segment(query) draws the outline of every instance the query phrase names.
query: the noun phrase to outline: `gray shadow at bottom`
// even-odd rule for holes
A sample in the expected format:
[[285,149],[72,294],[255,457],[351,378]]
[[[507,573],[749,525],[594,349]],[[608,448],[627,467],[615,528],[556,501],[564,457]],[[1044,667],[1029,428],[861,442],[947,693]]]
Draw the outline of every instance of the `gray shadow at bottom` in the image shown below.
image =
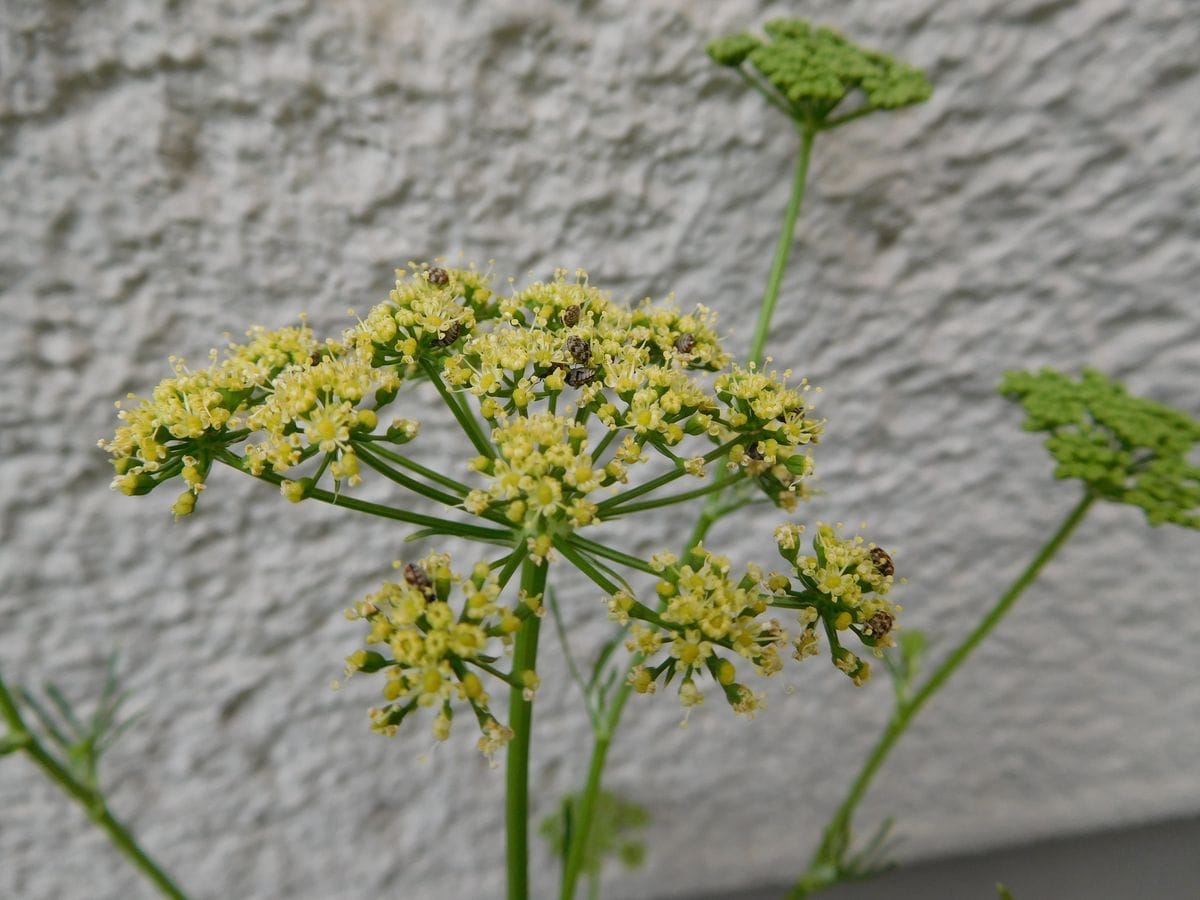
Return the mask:
[[[992,850],[982,853],[916,863],[890,871],[867,881],[839,885],[814,896],[820,900],[997,900],[996,882],[1005,884],[1015,900],[1135,900],[1142,897],[1157,900],[1200,900],[1200,818],[1190,818],[1114,831],[1108,831]],[[781,900],[787,896],[788,884],[721,894],[699,895],[692,900]]]

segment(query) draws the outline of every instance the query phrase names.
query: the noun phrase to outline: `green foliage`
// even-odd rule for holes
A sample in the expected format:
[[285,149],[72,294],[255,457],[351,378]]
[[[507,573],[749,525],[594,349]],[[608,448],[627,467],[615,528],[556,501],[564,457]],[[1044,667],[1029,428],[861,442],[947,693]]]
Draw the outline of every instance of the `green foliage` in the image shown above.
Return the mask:
[[[602,788],[598,793],[581,870],[585,874],[598,876],[608,859],[615,859],[628,868],[637,868],[644,862],[645,846],[639,834],[650,822],[649,814],[644,808]],[[571,829],[578,798],[571,794],[563,800],[559,813],[545,818],[540,825],[540,833],[556,855],[565,860],[570,844]]]
[[996,887],[997,889],[999,900],[1014,900],[1013,895],[1005,885],[1001,883],[997,883]]
[[929,641],[925,632],[915,629],[907,629],[896,634],[896,646],[885,652],[884,663],[891,676],[898,704],[905,705],[910,699],[928,647]]
[[[900,108],[927,100],[933,89],[922,71],[885,54],[858,46],[830,28],[815,27],[800,19],[777,19],[765,24],[766,42],[746,32],[729,35],[711,42],[706,49],[717,64],[741,68],[747,64],[753,75],[743,69],[743,75],[798,120],[814,127],[835,127],[850,116],[857,117],[869,111]],[[862,105],[842,118],[830,120],[830,115],[849,95],[862,94]]]
[[43,688],[44,699],[40,700],[31,690],[18,688],[17,693],[21,703],[33,716],[42,734],[50,746],[56,747],[62,763],[81,783],[98,796],[100,792],[98,768],[101,757],[125,731],[136,722],[137,716],[119,720],[119,713],[129,694],[120,690],[117,672],[117,658],[114,654],[110,659],[101,695],[91,716],[87,718],[82,717],[56,684],[48,683]]
[[1200,422],[1183,412],[1154,401],[1130,395],[1123,385],[1090,368],[1077,381],[1049,367],[1038,372],[1013,371],[1006,374],[999,388],[1001,394],[1020,403],[1027,414],[1025,430],[1047,432],[1045,445],[1057,462],[1056,478],[1079,478],[1096,497],[1140,507],[1152,525],[1167,523],[1200,529],[1200,468],[1188,461],[1200,441]]

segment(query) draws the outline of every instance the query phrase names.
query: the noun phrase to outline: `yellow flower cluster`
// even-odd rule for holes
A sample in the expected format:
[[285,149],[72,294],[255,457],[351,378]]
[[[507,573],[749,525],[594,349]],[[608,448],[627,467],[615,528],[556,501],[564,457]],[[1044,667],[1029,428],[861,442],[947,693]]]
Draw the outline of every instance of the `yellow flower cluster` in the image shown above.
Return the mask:
[[625,478],[625,464],[640,457],[640,448],[631,442],[606,466],[597,469],[587,448],[586,428],[574,420],[544,412],[507,419],[492,432],[492,442],[497,450],[497,457],[479,456],[472,462],[473,468],[489,477],[488,489],[471,491],[463,503],[469,511],[480,516],[487,509],[501,510],[507,519],[530,534],[548,534],[563,516],[575,527],[590,524],[596,517],[596,506],[586,497],[603,486]]
[[400,378],[394,369],[373,367],[369,348],[357,347],[343,356],[327,355],[314,364],[293,366],[283,371],[274,381],[272,393],[247,416],[247,426],[263,435],[260,441],[247,446],[246,453],[251,473],[258,474],[268,467],[281,474],[299,464],[305,456],[305,452],[326,454],[335,481],[347,479],[351,485],[359,483],[358,460],[350,443],[352,432],[371,433],[378,423],[378,415],[373,408],[357,408],[362,401],[377,392],[393,392],[399,388]]
[[775,537],[780,554],[793,566],[795,582],[787,575],[773,574],[766,583],[775,596],[770,604],[777,608],[798,609],[802,632],[794,642],[795,658],[802,659],[819,653],[818,622],[822,625],[830,645],[834,664],[857,684],[865,683],[870,673],[870,665],[841,644],[839,635],[850,631],[879,657],[883,648],[894,644],[893,634],[901,607],[888,598],[894,579],[894,565],[888,553],[874,544],[867,544],[861,536],[847,538],[840,536],[838,527],[820,523],[812,542],[814,555],[799,555],[800,537],[804,527],[790,524],[776,528]]
[[715,383],[716,396],[728,407],[725,427],[717,433],[723,441],[731,434],[753,433],[755,439],[733,447],[729,455],[730,467],[744,469],[778,505],[790,511],[804,495],[802,480],[813,470],[811,455],[799,450],[817,442],[823,429],[823,422],[806,417],[809,407],[805,396],[810,389],[807,380],[802,380],[798,387],[788,387],[787,380],[792,374],[736,367],[718,376]]
[[376,364],[402,364],[408,366],[445,355],[454,344],[473,330],[478,322],[496,317],[497,307],[490,274],[477,271],[473,266],[465,269],[452,269],[410,262],[410,270],[397,269],[395,286],[387,300],[374,306],[355,330],[347,333],[344,341],[358,345],[368,345],[373,351]]
[[703,307],[685,315],[673,306],[657,307],[645,302],[632,310],[612,302],[606,294],[587,283],[582,273],[572,282],[560,271],[552,282],[534,284],[499,303],[501,319],[492,330],[481,330],[464,342],[461,353],[446,360],[443,373],[447,383],[478,396],[483,416],[490,420],[524,413],[535,400],[547,400],[552,407],[565,392],[582,415],[594,414],[611,429],[629,429],[638,435],[640,443],[678,444],[685,435],[684,423],[700,409],[715,408],[711,396],[686,370],[720,368],[729,360],[716,339],[713,314]]
[[175,505],[177,514],[189,513],[212,462],[210,440],[222,440],[244,428],[244,413],[267,393],[275,377],[290,367],[307,363],[318,348],[311,330],[304,324],[271,332],[257,326],[248,332],[249,342],[229,345],[223,360],[213,350],[208,368],[191,371],[182,360],[172,359],[175,375],[160,382],[147,400],[129,394],[128,399],[137,403],[129,409],[117,402],[121,423],[111,441],[100,441],[100,447],[112,455],[117,474],[112,486],[128,495],[143,494],[178,474],[189,488]]
[[[449,555],[434,553],[415,564],[402,565],[403,581],[388,582],[347,611],[348,618],[364,620],[370,627],[364,643],[385,646],[390,655],[371,650],[358,650],[347,659],[347,673],[385,671],[388,677],[382,693],[389,704],[370,713],[373,729],[392,736],[401,722],[417,707],[437,708],[432,732],[441,741],[449,736],[455,701],[471,706],[483,734],[479,747],[489,755],[505,743],[507,731],[490,712],[488,694],[478,672],[495,672],[490,665],[527,617],[536,613],[540,598],[522,598],[515,609],[499,603],[501,585],[486,563],[480,563],[466,580],[451,572]],[[449,602],[456,589],[463,597],[457,613]],[[526,672],[523,687],[536,687],[536,676]]]
[[[472,396],[483,419],[471,441],[486,456],[477,468],[490,477],[487,487],[459,493],[466,511],[540,535],[591,524],[607,512],[587,496],[600,487],[626,482],[628,466],[643,460],[648,447],[668,457],[679,473],[703,477],[709,462],[726,454],[731,471],[753,476],[780,505],[793,506],[812,465],[804,448],[818,439],[822,423],[807,416],[806,384],[788,388],[785,375],[733,368],[716,335],[714,315],[702,306],[686,314],[672,304],[625,307],[589,283],[581,272],[570,280],[565,272],[497,299],[488,273],[421,264],[398,272],[394,290],[338,339],[320,344],[305,325],[270,332],[260,328],[205,369],[192,373],[181,364],[147,399],[120,413],[123,423],[106,447],[115,458],[117,488],[140,495],[178,474],[188,487],[174,509],[179,516],[189,513],[216,458],[277,481],[288,500],[303,500],[327,472],[340,489],[360,482],[360,459],[380,470],[387,463],[366,451],[373,440],[401,444],[415,437],[418,423],[400,418],[378,434],[381,410],[394,401],[405,379],[432,377],[461,422],[475,418],[466,398]],[[703,437],[722,448],[709,454],[675,452],[688,435]],[[609,432],[588,454],[585,429],[593,419]],[[247,445],[240,463],[229,452],[240,441]],[[305,478],[291,472],[311,459],[313,467]]]
[[[174,359],[175,375],[160,382],[149,399],[127,398],[137,404],[118,413],[122,422],[112,440],[99,442],[112,456],[117,475],[113,486],[128,494],[144,494],[171,477],[182,476],[188,488],[173,508],[178,516],[189,514],[215,457],[237,442],[247,441],[245,467],[253,474],[284,473],[316,455],[321,457],[317,478],[282,482],[285,497],[302,500],[308,487],[327,470],[336,482],[354,485],[360,481],[359,462],[352,440],[371,434],[379,422],[378,410],[392,401],[413,362],[447,356],[451,344],[481,320],[498,313],[489,276],[470,269],[445,269],[424,265],[397,271],[396,289],[337,341],[318,342],[306,324],[270,331],[257,326],[249,331],[247,343],[229,345],[223,359],[213,350],[208,368],[192,371]],[[415,422],[399,418],[380,436],[400,445],[412,439],[418,430]]]
[[653,692],[660,677],[666,682],[681,675],[680,700],[684,706],[696,706],[704,700],[695,678],[707,672],[722,690],[736,712],[752,715],[765,704],[763,697],[737,681],[737,668],[729,656],[744,658],[758,674],[768,677],[778,673],[783,667],[781,652],[787,646],[788,636],[777,620],[763,621],[770,597],[761,590],[761,573],[752,568],[737,582],[730,577],[731,562],[698,547],[681,566],[669,558],[655,555],[663,575],[656,588],[662,603],[662,612],[653,615],[623,592],[609,600],[610,617],[625,622],[631,616],[644,620],[632,625],[627,648],[649,660],[662,651],[667,657],[656,665],[641,664],[631,673],[630,684],[641,693]]

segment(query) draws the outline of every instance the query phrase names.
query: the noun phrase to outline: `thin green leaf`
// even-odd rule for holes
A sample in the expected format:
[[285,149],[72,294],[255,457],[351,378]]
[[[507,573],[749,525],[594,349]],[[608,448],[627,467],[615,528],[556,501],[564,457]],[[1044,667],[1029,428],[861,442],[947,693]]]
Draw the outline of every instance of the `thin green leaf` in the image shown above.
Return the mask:
[[44,692],[58,711],[64,721],[75,733],[77,739],[82,739],[89,733],[75,713],[71,705],[55,684],[47,682],[44,686]]
[[24,688],[17,688],[18,694],[23,704],[31,710],[49,737],[65,751],[72,746],[72,742],[63,734],[58,725],[30,691]]

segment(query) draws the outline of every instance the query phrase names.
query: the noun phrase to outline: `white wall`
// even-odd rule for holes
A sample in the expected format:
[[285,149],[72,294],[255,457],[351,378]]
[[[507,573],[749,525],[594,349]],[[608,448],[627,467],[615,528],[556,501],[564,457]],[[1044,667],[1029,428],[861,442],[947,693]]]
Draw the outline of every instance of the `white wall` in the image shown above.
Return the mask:
[[[582,265],[619,296],[665,295],[718,308],[732,347],[745,348],[782,209],[796,141],[786,124],[701,52],[706,39],[797,8],[754,1],[470,4],[310,3],[10,3],[0,11],[0,384],[0,662],[8,679],[57,679],[78,699],[93,693],[109,649],[119,645],[145,719],[108,760],[114,805],[197,897],[496,897],[502,882],[502,774],[487,769],[466,729],[434,752],[423,724],[390,741],[370,734],[364,713],[378,685],[365,677],[336,694],[328,686],[362,636],[340,611],[388,574],[406,531],[313,504],[290,507],[270,488],[219,472],[193,519],[172,525],[165,493],[134,501],[108,491],[109,467],[94,442],[113,427],[112,399],[155,384],[172,352],[196,359],[252,323],[283,325],[305,310],[327,332],[384,295],[395,264],[458,250],[514,275]],[[802,516],[868,522],[908,578],[906,622],[954,639],[1013,576],[1076,498],[993,385],[1008,366],[1095,364],[1162,400],[1198,411],[1200,239],[1199,18],[1189,2],[822,1],[800,11],[927,68],[937,89],[927,106],[858,123],[818,142],[812,188],[771,351],[822,386],[829,429],[817,457],[824,493]],[[1102,508],[895,754],[864,808],[864,824],[898,813],[909,859],[1200,810],[1200,693],[1194,533],[1149,529],[1134,509]],[[657,818],[648,870],[611,882],[614,897],[643,898],[779,882],[795,871],[889,709],[885,682],[856,691],[824,661],[808,661],[773,689],[771,709],[749,724],[713,702],[680,731],[672,697],[634,698],[615,755],[611,784],[642,799]],[[148,897],[131,871],[24,759],[0,759],[0,895],[30,898]],[[534,766],[539,813],[583,776],[587,727],[553,641],[547,640]],[[741,559],[771,561],[770,514],[718,530],[713,541]],[[578,647],[594,646],[608,630],[592,592],[564,587]],[[639,551],[676,543],[679,519],[663,515],[626,545]],[[457,442],[435,417],[419,445],[431,456]]]

